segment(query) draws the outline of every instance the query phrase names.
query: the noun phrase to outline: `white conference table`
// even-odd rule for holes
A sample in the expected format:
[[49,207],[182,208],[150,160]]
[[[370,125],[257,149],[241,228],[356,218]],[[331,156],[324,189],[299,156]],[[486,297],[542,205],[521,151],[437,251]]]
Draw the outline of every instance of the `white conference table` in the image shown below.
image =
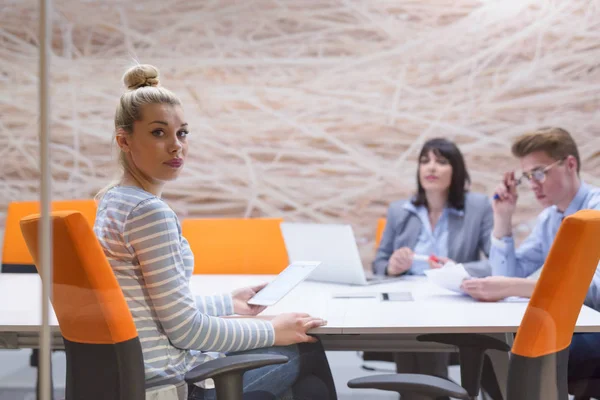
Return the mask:
[[[329,325],[315,329],[311,333],[320,336],[365,336],[372,337],[380,335],[411,336],[427,333],[480,333],[497,334],[516,333],[527,305],[527,300],[508,301],[493,303],[482,303],[433,285],[421,277],[407,277],[390,283],[361,287],[308,281],[300,284],[277,304],[266,309],[262,314],[275,314],[283,312],[304,312],[326,319]],[[0,273],[0,347],[37,347],[36,338],[41,322],[41,280],[37,274],[14,274]],[[206,295],[230,291],[236,288],[270,281],[274,276],[264,275],[194,275],[191,280],[191,290],[196,295]],[[578,318],[575,332],[600,332],[600,313],[584,305]],[[383,301],[379,298],[334,298],[333,294],[350,293],[377,293],[382,292],[411,292],[412,301]],[[51,324],[55,332],[59,332],[56,319],[52,311]],[[375,343],[373,348],[381,348]]]
[[[268,308],[262,313],[271,315],[283,312],[301,312],[326,319],[328,324],[310,332],[319,337],[326,350],[401,351],[453,351],[451,347],[439,344],[418,342],[416,336],[426,333],[479,333],[490,334],[512,343],[512,334],[517,331],[528,302],[522,299],[492,303],[482,303],[431,284],[425,277],[406,277],[389,283],[362,287],[307,281],[297,286],[276,305]],[[38,348],[41,319],[41,280],[37,274],[0,274],[0,348]],[[275,278],[267,275],[194,275],[191,281],[191,290],[196,295],[206,295],[227,292],[240,287],[258,284]],[[600,332],[600,314],[585,305],[579,315],[575,332]],[[369,298],[334,298],[333,294],[352,293],[378,293],[383,292],[410,292],[412,301],[382,301],[380,296]],[[489,352],[501,387],[507,378],[508,356],[499,352]],[[53,347],[62,348],[62,341],[56,319],[52,312]]]

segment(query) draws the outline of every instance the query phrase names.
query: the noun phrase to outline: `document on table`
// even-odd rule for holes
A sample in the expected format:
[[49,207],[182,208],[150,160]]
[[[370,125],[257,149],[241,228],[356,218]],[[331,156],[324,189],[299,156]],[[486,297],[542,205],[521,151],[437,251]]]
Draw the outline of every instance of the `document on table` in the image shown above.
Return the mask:
[[470,276],[462,264],[457,264],[452,262],[448,262],[443,267],[436,269],[431,269],[423,271],[431,282],[446,289],[459,293],[463,293],[460,288],[463,280],[470,277]]
[[523,297],[511,296],[512,297],[508,297],[500,301],[507,302],[513,302],[517,303],[524,302],[529,302],[530,299],[528,298]]

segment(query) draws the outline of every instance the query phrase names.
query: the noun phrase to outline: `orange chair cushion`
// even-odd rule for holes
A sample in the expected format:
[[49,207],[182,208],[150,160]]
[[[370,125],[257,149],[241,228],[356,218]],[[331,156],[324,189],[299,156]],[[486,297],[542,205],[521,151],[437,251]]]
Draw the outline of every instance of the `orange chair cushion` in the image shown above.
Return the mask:
[[538,357],[558,352],[568,347],[582,306],[600,258],[600,247],[598,243],[600,236],[600,211],[590,210],[582,210],[564,219],[557,234],[541,273],[514,342],[512,352],[525,357]]
[[[40,212],[39,202],[35,201],[29,201],[27,202],[13,202],[8,205],[5,227],[4,239],[2,255],[2,264],[27,265],[32,265],[33,261],[25,243],[24,239],[19,226],[20,220],[28,215],[35,214]],[[95,219],[97,205],[93,199],[82,200],[54,201],[51,207],[53,211],[73,210],[81,212],[89,223],[93,226]]]
[[187,219],[182,221],[182,234],[188,240],[195,259],[194,274],[279,274],[288,264],[288,257],[280,227],[282,219],[274,218],[255,218],[251,219]]
[[[53,251],[52,302],[62,334],[68,340],[80,343],[103,344],[115,344],[137,337],[137,331],[127,304],[118,283],[90,225],[81,212],[70,211],[52,212],[52,247]],[[38,234],[40,227],[40,214],[24,217],[20,223],[25,241],[40,274],[38,243]]]

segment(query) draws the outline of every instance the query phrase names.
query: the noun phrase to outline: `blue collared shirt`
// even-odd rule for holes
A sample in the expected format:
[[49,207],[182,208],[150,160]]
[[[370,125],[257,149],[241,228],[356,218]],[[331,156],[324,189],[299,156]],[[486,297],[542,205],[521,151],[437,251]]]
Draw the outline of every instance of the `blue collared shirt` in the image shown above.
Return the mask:
[[[538,216],[535,228],[516,251],[513,237],[505,237],[498,239],[492,235],[489,261],[494,275],[521,277],[527,277],[536,272],[543,266],[563,218],[583,209],[591,209],[600,210],[600,189],[586,184],[582,183],[576,195],[563,214],[554,206],[548,207]],[[586,303],[596,309],[600,311],[600,273],[597,271],[592,282]]]
[[[423,206],[415,206],[411,203],[405,203],[404,208],[417,215],[421,223],[422,227],[421,231],[414,249],[415,254],[428,256],[433,255],[444,257],[448,257],[448,213],[455,213],[459,215],[464,215],[463,211],[447,207],[443,210],[439,220],[432,230],[427,208]],[[414,260],[408,273],[414,275],[424,275],[424,271],[429,269],[428,261]]]

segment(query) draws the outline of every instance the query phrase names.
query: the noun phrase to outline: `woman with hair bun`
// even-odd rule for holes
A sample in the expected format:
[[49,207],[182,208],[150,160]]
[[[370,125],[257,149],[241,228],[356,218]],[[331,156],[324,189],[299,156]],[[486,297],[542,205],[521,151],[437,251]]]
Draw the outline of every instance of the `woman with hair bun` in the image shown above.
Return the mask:
[[[176,179],[184,166],[189,151],[187,138],[190,132],[179,97],[159,85],[159,71],[151,65],[138,65],[128,69],[123,78],[127,91],[120,97],[115,116],[115,137],[120,150],[119,161],[123,171],[119,180],[101,191],[97,196],[99,203],[94,230],[118,280],[131,312],[142,344],[147,388],[169,385],[183,386],[186,372],[211,359],[237,353],[266,353],[287,355],[289,363],[255,369],[244,374],[244,399],[337,399],[335,387],[323,348],[315,338],[306,334],[309,330],[327,324],[324,320],[304,314],[283,314],[272,317],[257,316],[264,308],[246,303],[262,286],[239,289],[230,293],[195,298],[188,284],[194,268],[194,257],[186,240],[182,235],[178,217],[161,197],[165,184]],[[188,388],[189,399],[215,399],[215,392],[205,383],[203,387],[192,385]]]

